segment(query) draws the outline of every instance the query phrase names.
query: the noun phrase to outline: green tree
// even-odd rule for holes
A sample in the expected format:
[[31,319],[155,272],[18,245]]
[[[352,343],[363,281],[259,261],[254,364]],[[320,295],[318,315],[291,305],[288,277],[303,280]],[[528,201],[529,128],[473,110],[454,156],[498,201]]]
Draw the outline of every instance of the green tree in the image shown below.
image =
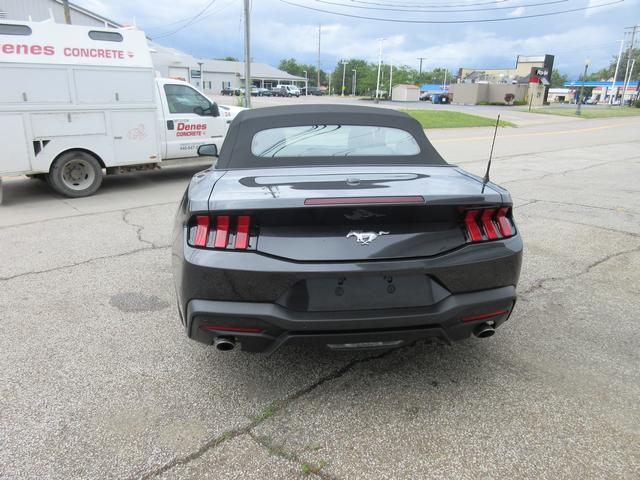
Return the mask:
[[552,72],[550,82],[550,87],[553,88],[559,88],[563,87],[565,82],[568,81],[568,76],[564,74],[562,74],[559,70],[555,69]]
[[[278,68],[292,75],[295,75],[301,77],[305,77],[305,71],[307,72],[307,76],[310,86],[317,86],[317,69],[315,65],[298,63],[293,57],[288,59],[282,59],[279,64]],[[326,74],[321,69],[320,76],[321,85],[326,83]]]
[[[610,64],[606,67],[587,75],[587,80],[600,81],[607,81],[613,77],[615,70],[617,60],[617,56],[613,56],[610,61]],[[627,48],[621,56],[617,80],[620,81],[624,80],[627,64],[627,60],[629,57],[629,52]],[[635,67],[632,81],[634,81],[640,77],[638,74],[640,62],[640,48],[634,48],[631,53],[631,60],[635,59]]]

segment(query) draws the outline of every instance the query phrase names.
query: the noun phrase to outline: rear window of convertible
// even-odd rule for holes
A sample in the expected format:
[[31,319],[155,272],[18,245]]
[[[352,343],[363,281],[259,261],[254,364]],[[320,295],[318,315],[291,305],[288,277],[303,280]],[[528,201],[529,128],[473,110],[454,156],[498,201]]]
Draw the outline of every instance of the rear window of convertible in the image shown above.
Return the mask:
[[396,128],[375,126],[355,125],[323,124],[319,125],[293,126],[268,129],[257,132],[253,137],[251,144],[251,153],[257,157],[330,157],[353,156],[413,156],[420,153],[420,149],[415,139],[409,132]]

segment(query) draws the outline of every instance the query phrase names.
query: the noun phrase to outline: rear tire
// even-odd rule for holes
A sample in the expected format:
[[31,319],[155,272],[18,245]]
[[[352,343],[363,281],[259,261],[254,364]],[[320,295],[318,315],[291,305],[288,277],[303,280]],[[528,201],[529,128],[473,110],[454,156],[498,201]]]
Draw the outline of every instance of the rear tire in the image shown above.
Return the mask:
[[50,185],[56,192],[68,197],[75,198],[90,196],[96,192],[100,186],[103,178],[102,167],[98,161],[90,154],[80,151],[71,151],[63,154],[54,162],[51,168],[47,179]]

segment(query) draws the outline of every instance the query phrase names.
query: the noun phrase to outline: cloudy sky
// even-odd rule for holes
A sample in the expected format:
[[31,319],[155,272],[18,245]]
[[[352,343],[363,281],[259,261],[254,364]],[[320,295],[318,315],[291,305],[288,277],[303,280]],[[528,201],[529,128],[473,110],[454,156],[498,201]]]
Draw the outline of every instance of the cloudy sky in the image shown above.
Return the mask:
[[[617,52],[625,27],[640,23],[640,0],[252,0],[252,60],[276,65],[281,58],[293,57],[302,62],[316,64],[318,25],[322,25],[321,68],[332,68],[339,59],[355,57],[375,61],[378,55],[378,37],[384,37],[384,61],[418,66],[418,57],[425,57],[424,68],[447,67],[454,71],[461,67],[508,67],[514,65],[516,55],[538,55],[547,53],[556,55],[556,68],[574,77],[581,71],[585,58],[591,58],[595,69],[603,68]],[[243,57],[243,38],[242,0],[74,0],[78,4],[119,22],[136,24],[159,43],[206,58]],[[408,21],[403,23],[357,18],[317,11],[309,8],[359,16]],[[533,18],[528,16],[602,5],[586,10]],[[476,23],[471,20],[511,18],[511,20]],[[417,21],[442,22],[465,21],[469,23],[409,23]],[[308,10],[291,4],[306,5]]]

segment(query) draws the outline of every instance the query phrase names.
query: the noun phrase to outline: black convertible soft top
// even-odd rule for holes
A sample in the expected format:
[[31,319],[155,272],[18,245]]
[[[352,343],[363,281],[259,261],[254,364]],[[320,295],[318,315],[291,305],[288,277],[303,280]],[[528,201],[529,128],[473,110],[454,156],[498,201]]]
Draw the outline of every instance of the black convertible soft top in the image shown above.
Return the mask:
[[[277,166],[365,165],[448,165],[428,140],[420,124],[407,114],[390,109],[361,106],[339,105],[294,105],[244,110],[238,114],[232,123],[225,139],[215,169],[266,168]],[[409,156],[347,156],[335,157],[331,156],[315,157],[256,157],[251,150],[251,143],[254,135],[259,131],[279,127],[322,125],[326,124],[376,126],[397,128],[410,133],[415,139],[420,149],[420,154]]]

